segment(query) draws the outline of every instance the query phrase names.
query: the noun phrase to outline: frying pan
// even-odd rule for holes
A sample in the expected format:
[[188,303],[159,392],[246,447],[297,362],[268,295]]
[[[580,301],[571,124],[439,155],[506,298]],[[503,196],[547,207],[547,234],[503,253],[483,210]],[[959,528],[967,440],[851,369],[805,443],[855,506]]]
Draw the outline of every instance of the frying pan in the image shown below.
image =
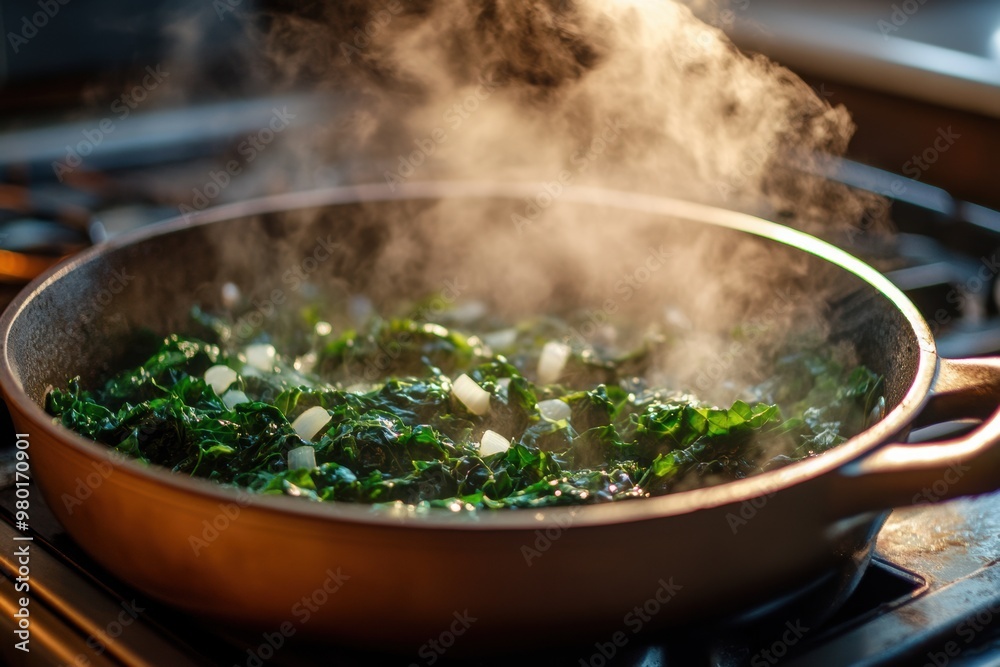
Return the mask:
[[[903,294],[875,270],[835,247],[797,231],[742,214],[653,196],[579,188],[539,197],[544,184],[416,183],[335,188],[267,198],[209,210],[128,235],[80,254],[31,283],[0,319],[0,385],[19,433],[30,433],[31,471],[46,501],[72,538],[99,563],[142,592],[205,618],[267,631],[284,628],[338,642],[410,649],[451,629],[458,615],[476,619],[457,641],[467,651],[520,637],[553,641],[595,633],[677,624],[745,609],[845,564],[868,543],[891,507],[991,491],[1000,485],[1000,420],[993,412],[1000,396],[1000,361],[940,359],[927,325]],[[647,315],[699,292],[721,299],[727,288],[747,280],[771,287],[795,283],[803,295],[789,322],[813,318],[832,342],[854,348],[859,360],[886,377],[887,412],[882,419],[832,451],[746,479],[650,499],[572,508],[456,513],[303,501],[288,497],[249,497],[230,488],[137,464],[56,425],[41,407],[47,390],[78,374],[90,385],[122,366],[128,340],[144,329],[163,334],[188,328],[193,301],[216,307],[223,283],[238,283],[264,321],[293,302],[308,283],[364,290],[369,274],[399,271],[371,290],[416,295],[448,275],[448,254],[436,253],[444,234],[466,236],[463,248],[472,248],[490,219],[506,229],[509,246],[532,256],[549,245],[556,276],[549,285],[527,265],[494,271],[471,250],[466,290],[487,300],[535,284],[539,303],[574,302],[587,306],[613,273],[588,277],[604,263],[618,271],[615,255],[638,261],[656,240],[698,239],[688,252],[676,253],[622,310]],[[898,444],[913,425],[964,417],[984,418],[981,428],[960,439],[921,445]],[[618,231],[597,256],[561,247],[590,228],[574,219],[598,220]],[[767,303],[752,300],[746,311],[715,309],[716,328],[730,329]],[[510,212],[523,210],[534,201],[531,221],[553,220],[533,233],[514,228]],[[305,261],[321,237],[347,251],[325,263]],[[738,370],[742,354],[733,354],[719,368]],[[708,269],[692,278],[691,258]],[[416,220],[439,220],[418,234]],[[754,266],[752,281],[734,266]]]

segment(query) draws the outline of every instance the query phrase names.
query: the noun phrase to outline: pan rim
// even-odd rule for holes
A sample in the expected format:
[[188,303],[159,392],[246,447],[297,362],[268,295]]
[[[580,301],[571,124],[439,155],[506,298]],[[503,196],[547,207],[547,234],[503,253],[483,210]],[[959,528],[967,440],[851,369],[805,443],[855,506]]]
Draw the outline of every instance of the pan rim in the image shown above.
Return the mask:
[[23,288],[0,317],[0,386],[4,397],[50,437],[86,456],[108,462],[135,482],[157,483],[219,504],[241,499],[246,509],[325,520],[420,529],[534,530],[552,525],[594,526],[651,520],[743,502],[814,480],[874,451],[908,426],[927,399],[939,364],[931,330],[911,301],[883,275],[853,255],[811,235],[751,215],[698,203],[653,195],[591,187],[567,187],[559,198],[563,201],[620,208],[736,230],[790,246],[838,266],[875,288],[905,317],[918,347],[916,376],[900,402],[880,422],[822,455],[748,478],[633,502],[547,508],[527,511],[451,512],[440,510],[417,512],[401,508],[337,502],[313,503],[290,497],[262,496],[125,459],[112,450],[53,423],[50,416],[26,394],[9,357],[9,336],[20,315],[38,296],[81,266],[97,261],[114,250],[189,228],[219,221],[267,213],[356,203],[400,200],[476,198],[522,198],[537,195],[542,184],[534,182],[429,181],[398,184],[371,183],[273,195],[205,209],[122,234],[104,244],[88,249],[47,271]]

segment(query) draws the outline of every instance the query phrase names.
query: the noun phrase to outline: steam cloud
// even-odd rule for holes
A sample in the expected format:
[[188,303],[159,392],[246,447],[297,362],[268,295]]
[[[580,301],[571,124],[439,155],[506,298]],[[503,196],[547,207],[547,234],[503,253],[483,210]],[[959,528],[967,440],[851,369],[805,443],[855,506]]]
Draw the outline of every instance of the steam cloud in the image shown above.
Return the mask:
[[[621,212],[560,206],[558,191],[573,184],[642,191],[743,209],[815,232],[832,233],[871,215],[879,202],[808,173],[846,148],[854,128],[845,109],[831,106],[793,73],[761,56],[740,53],[720,30],[697,19],[688,6],[674,0],[388,0],[383,4],[352,0],[334,3],[311,3],[246,19],[254,51],[268,67],[249,67],[248,82],[269,90],[318,90],[334,95],[322,126],[292,138],[261,161],[270,173],[281,172],[283,188],[316,186],[322,165],[338,164],[354,182],[384,182],[390,187],[425,180],[533,181],[541,184],[535,196],[473,208],[468,201],[444,201],[433,207],[375,207],[358,215],[378,220],[385,229],[364,268],[365,282],[349,286],[382,304],[403,293],[419,298],[460,275],[469,286],[466,297],[486,297],[497,313],[511,316],[552,311],[553,305],[586,308],[592,322],[609,298],[632,321],[662,320],[665,310],[690,330],[659,363],[663,382],[729,401],[733,386],[752,381],[785,332],[794,326],[828,334],[824,302],[836,281],[813,265],[738,239],[722,239],[683,226],[668,237],[648,219],[626,228]],[[616,287],[662,247],[667,267],[627,295]],[[273,239],[267,251],[277,266],[292,266],[310,239]],[[772,313],[765,335],[735,350],[729,337],[734,327],[753,327],[760,313]],[[247,249],[229,241],[219,248],[220,266],[237,265]],[[705,369],[718,366],[720,372],[705,380]]]
[[277,80],[283,85],[359,95],[348,111],[332,107],[323,138],[315,138],[295,159],[351,161],[357,180],[385,180],[393,184],[414,180],[471,178],[554,181],[565,171],[573,184],[590,183],[647,191],[742,208],[816,231],[858,222],[874,202],[819,179],[804,176],[822,156],[844,152],[854,128],[844,107],[832,107],[794,74],[762,56],[741,54],[721,31],[696,18],[689,7],[674,0],[390,0],[383,4],[355,1],[309,5],[307,9],[271,13],[258,37]]

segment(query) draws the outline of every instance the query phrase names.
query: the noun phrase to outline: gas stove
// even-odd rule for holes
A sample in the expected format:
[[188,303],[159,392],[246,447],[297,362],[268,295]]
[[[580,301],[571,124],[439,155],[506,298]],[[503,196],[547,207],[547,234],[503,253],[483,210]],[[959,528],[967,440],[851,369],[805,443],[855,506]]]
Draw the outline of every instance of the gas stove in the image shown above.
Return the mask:
[[[843,604],[830,608],[831,591],[841,584],[831,574],[791,598],[737,619],[727,619],[662,635],[644,634],[622,647],[604,637],[580,637],[579,644],[525,656],[509,656],[498,646],[498,658],[448,661],[463,665],[523,664],[568,665],[710,665],[721,667],[777,665],[1000,665],[1000,495],[993,495],[894,511],[879,534],[870,565]],[[8,419],[4,424],[0,463],[0,572],[0,604],[6,639],[0,646],[10,664],[109,665],[179,665],[444,664],[431,644],[415,648],[411,656],[382,656],[331,646],[319,646],[279,633],[244,633],[199,622],[133,590],[89,559],[62,530],[31,486],[30,530],[18,530],[16,516],[15,437]],[[238,147],[282,107],[297,109],[298,99],[244,101],[235,110],[222,105],[173,112],[186,116],[174,122],[202,128],[203,134],[191,141],[160,140],[143,132],[121,133],[90,158],[100,171],[80,172],[60,182],[45,171],[53,156],[32,151],[33,146],[64,145],[53,137],[76,135],[78,126],[48,127],[45,138],[0,134],[0,268],[8,267],[3,292],[9,300],[20,286],[14,258],[33,257],[41,265],[136,226],[169,218],[214,190],[213,204],[262,193],[258,175],[231,173],[226,187],[207,187],[226,165],[241,158]],[[890,239],[855,233],[836,240],[884,271],[918,305],[933,328],[943,355],[961,357],[1000,353],[1000,213],[953,197],[948,192],[904,176],[847,161],[836,164],[829,175],[851,186],[890,195],[897,234]],[[30,576],[32,635],[30,660],[14,648],[20,583]],[[911,439],[937,439],[975,426],[961,421],[915,432]],[[26,545],[31,549],[30,574],[20,574],[16,553]],[[345,169],[331,167],[322,174],[327,185],[345,177]],[[226,123],[206,122],[214,116],[240,120]]]

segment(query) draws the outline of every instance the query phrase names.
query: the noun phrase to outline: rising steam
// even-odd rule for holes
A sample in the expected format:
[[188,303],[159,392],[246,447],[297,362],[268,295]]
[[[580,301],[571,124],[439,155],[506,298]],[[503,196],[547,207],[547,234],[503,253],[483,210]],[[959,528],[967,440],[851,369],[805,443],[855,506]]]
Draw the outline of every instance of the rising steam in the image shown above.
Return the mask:
[[[685,4],[671,0],[390,0],[383,5],[351,0],[310,4],[247,19],[247,28],[268,69],[247,76],[268,89],[322,91],[333,95],[321,126],[295,136],[261,162],[273,173],[280,169],[284,186],[303,189],[320,184],[323,165],[338,164],[340,179],[384,183],[391,188],[426,180],[538,181],[536,193],[502,206],[446,201],[428,210],[377,208],[370,211],[390,233],[379,236],[378,247],[345,248],[345,256],[362,251],[376,256],[364,269],[366,282],[350,286],[380,302],[405,294],[420,298],[459,276],[469,287],[468,296],[485,298],[501,314],[545,313],[555,305],[580,307],[596,317],[607,302],[632,319],[674,318],[690,331],[662,361],[663,382],[709,394],[730,379],[747,380],[781,334],[796,326],[827,334],[824,275],[813,265],[754,244],[703,236],[694,228],[663,238],[648,220],[637,233],[621,225],[621,212],[559,206],[559,193],[571,185],[593,185],[661,194],[747,210],[819,233],[857,224],[878,202],[810,174],[826,156],[844,152],[854,129],[845,108],[831,106],[793,73],[763,57],[740,53],[720,30],[699,20]],[[636,290],[618,290],[622,279],[639,271],[653,253],[669,266]],[[761,313],[771,313],[766,335],[736,349],[728,337],[734,327],[752,330]],[[305,242],[294,238],[286,250],[273,240],[268,250],[273,265],[293,266]],[[229,241],[219,249],[222,268],[238,262],[247,249]],[[525,234],[543,234],[546,243],[532,242]],[[217,284],[229,279],[221,269]]]
[[337,2],[268,16],[259,39],[281,85],[361,95],[350,108],[332,107],[320,152],[315,137],[297,159],[350,161],[359,178],[385,180],[391,184],[426,179],[479,178],[555,181],[563,171],[566,181],[648,191],[749,209],[811,228],[856,222],[872,203],[831,184],[803,176],[820,156],[844,152],[854,128],[845,109],[831,106],[793,73],[763,57],[740,53],[720,30],[698,20],[687,6],[673,0],[426,0],[415,2],[395,0],[382,5],[365,2]]

